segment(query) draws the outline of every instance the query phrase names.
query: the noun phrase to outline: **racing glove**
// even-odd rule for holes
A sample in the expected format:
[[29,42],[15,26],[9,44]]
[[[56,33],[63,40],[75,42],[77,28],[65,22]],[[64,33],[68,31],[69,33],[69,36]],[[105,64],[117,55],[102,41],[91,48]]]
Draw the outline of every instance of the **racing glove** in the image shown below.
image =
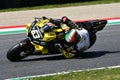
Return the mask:
[[77,25],[72,21],[65,16],[62,17],[62,22],[64,23],[71,28],[78,28],[78,25]]

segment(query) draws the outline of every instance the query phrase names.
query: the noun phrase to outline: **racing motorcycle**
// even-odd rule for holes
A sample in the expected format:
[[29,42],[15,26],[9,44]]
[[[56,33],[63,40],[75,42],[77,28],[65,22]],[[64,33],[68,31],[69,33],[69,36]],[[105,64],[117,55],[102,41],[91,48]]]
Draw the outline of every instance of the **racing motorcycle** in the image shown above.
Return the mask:
[[[65,58],[71,58],[75,56],[75,55],[70,52],[70,48],[68,47],[66,48],[63,41],[65,34],[65,33],[70,27],[66,25],[61,23],[60,25],[56,25],[50,22],[50,19],[42,17],[43,18],[35,18],[35,20],[31,23],[26,25],[26,32],[27,38],[23,40],[16,44],[8,50],[7,55],[6,55],[8,60],[13,61],[19,61],[31,55],[36,51],[39,52],[39,53],[44,55],[49,54],[58,54],[62,53]],[[90,47],[95,43],[96,39],[96,32],[102,30],[105,26],[107,23],[107,21],[105,20],[90,20],[92,21],[74,22],[79,26],[81,26],[88,30],[88,31],[90,35],[91,45]],[[53,26],[55,27],[50,27]]]

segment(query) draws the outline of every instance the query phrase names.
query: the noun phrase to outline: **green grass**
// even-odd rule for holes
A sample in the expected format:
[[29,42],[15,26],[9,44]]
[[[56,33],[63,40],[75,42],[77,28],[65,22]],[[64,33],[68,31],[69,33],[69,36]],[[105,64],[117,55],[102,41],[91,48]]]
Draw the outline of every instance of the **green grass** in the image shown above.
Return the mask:
[[74,72],[67,74],[56,75],[54,76],[40,77],[28,79],[26,80],[120,80],[120,68],[116,68],[112,69],[108,69],[96,70],[88,71],[78,72]]
[[71,3],[61,4],[56,4],[46,5],[38,6],[30,7],[16,8],[0,9],[0,12],[4,12],[13,11],[28,10],[41,9],[54,8],[66,7],[71,6],[76,6],[89,5],[102,4],[115,3],[120,2],[120,0],[96,0],[96,1],[82,2]]

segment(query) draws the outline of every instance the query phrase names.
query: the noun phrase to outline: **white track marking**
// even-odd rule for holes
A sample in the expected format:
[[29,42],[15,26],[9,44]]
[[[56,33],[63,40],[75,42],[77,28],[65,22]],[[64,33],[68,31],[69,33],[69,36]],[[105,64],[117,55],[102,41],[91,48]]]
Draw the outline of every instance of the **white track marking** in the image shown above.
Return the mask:
[[[6,79],[4,80],[22,80],[26,79],[27,80],[27,78],[32,78],[39,77],[51,76],[63,74],[67,74],[72,72],[76,72],[89,71],[96,70],[107,69],[120,68],[120,65],[116,65],[118,66],[111,66],[107,67],[95,68],[88,69],[82,70],[73,70],[65,72],[66,71],[61,72],[48,74],[38,75],[32,76],[20,77],[16,78]],[[31,79],[29,79],[29,80],[30,80]]]

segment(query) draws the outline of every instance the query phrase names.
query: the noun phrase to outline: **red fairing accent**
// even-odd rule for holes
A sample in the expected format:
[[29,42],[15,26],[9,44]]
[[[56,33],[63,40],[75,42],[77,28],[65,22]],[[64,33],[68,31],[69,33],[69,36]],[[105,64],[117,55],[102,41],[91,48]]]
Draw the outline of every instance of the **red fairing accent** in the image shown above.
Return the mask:
[[28,43],[26,42],[25,40],[23,43],[24,45]]

